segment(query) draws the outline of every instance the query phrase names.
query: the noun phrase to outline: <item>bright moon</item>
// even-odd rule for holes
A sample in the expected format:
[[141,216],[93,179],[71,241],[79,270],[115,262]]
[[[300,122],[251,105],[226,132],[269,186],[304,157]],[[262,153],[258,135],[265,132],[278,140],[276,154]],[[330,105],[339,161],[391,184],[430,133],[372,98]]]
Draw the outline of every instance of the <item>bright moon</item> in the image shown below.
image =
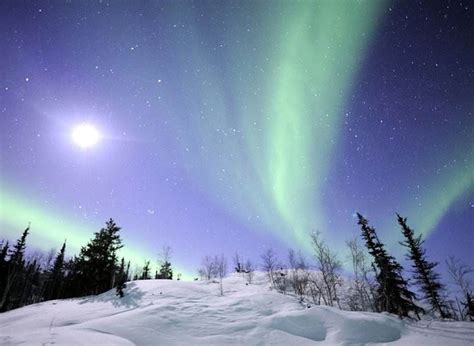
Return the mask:
[[72,136],[74,142],[80,147],[84,149],[90,148],[96,145],[100,138],[100,135],[97,129],[91,124],[84,123],[77,126],[73,129]]

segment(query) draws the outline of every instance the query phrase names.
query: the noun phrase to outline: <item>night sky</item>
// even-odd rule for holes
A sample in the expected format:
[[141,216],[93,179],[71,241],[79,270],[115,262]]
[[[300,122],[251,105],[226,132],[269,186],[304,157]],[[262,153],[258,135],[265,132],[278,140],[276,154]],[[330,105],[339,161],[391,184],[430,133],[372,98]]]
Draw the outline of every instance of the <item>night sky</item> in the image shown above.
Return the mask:
[[[473,9],[469,2],[413,1],[390,2],[374,1],[65,1],[6,1],[0,2],[0,238],[16,239],[31,221],[29,244],[46,250],[59,247],[66,237],[71,255],[112,217],[121,227],[127,256],[141,265],[146,257],[154,262],[161,247],[166,244],[173,248],[172,262],[184,273],[194,273],[204,255],[224,253],[231,257],[236,250],[258,263],[260,254],[271,246],[284,258],[289,247],[311,253],[307,234],[318,229],[331,246],[345,260],[345,241],[360,235],[354,213],[360,212],[368,218],[390,250],[401,260],[400,233],[394,213],[400,212],[417,233],[425,234],[429,259],[441,261],[452,254],[474,266],[474,32]],[[101,134],[97,144],[84,149],[75,142],[72,133],[81,124],[92,126]]]

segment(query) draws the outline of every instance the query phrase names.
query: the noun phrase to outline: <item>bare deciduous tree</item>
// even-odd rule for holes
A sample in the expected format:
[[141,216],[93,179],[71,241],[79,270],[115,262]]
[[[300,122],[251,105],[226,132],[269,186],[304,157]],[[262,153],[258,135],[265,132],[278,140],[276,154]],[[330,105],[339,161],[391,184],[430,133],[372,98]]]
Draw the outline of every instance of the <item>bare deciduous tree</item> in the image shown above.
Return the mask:
[[47,270],[52,266],[56,253],[56,248],[52,248],[46,252],[39,250],[34,251],[30,256],[27,256],[27,261],[33,262],[36,258],[36,260],[41,269],[46,270]]
[[251,261],[249,260],[247,260],[244,268],[244,272],[247,278],[249,284],[252,284],[253,279],[255,270],[253,265]]
[[306,292],[309,281],[309,277],[308,266],[304,257],[301,252],[295,253],[294,249],[289,249],[288,257],[290,268],[290,272],[291,274],[289,278],[290,283],[296,295],[298,295],[302,301]]
[[202,259],[201,266],[198,271],[200,277],[206,280],[209,280],[214,277],[214,271],[215,273],[214,266],[214,261],[212,257],[207,255]]
[[314,304],[321,305],[321,298],[323,301],[324,305],[329,305],[325,293],[324,295],[323,284],[321,278],[321,276],[317,273],[311,272],[308,277],[308,284],[309,292]]
[[326,296],[326,301],[329,306],[334,306],[334,302],[337,302],[339,309],[340,305],[339,298],[337,294],[337,287],[339,284],[340,279],[338,273],[341,268],[341,263],[334,252],[331,251],[321,236],[319,232],[310,234],[314,252],[314,256],[317,262],[317,266],[320,271],[323,284],[323,291]]
[[215,256],[214,261],[214,265],[216,272],[218,279],[219,277],[220,290],[220,294],[223,295],[224,294],[223,289],[223,278],[226,276],[227,272],[227,260],[223,254],[219,255],[221,256]]
[[165,263],[169,263],[171,260],[172,251],[171,247],[167,245],[163,245],[161,249],[158,254],[158,262],[159,266],[161,266]]
[[289,265],[290,269],[296,269],[297,265],[297,259],[294,250],[290,248],[288,251],[288,257]]
[[172,250],[170,246],[166,245],[164,245],[158,255],[158,257],[159,273],[158,270],[155,276],[155,279],[166,279],[171,280],[173,276],[173,272],[171,264],[171,258]]
[[201,263],[201,267],[197,270],[200,277],[205,279],[210,280],[214,278],[219,279],[220,289],[221,296],[223,293],[223,279],[227,273],[227,260],[223,254],[221,255],[217,255],[213,257],[209,256],[205,256]]
[[366,311],[370,308],[373,312],[375,309],[373,298],[373,285],[369,278],[370,268],[365,253],[365,249],[361,243],[355,238],[345,242],[350,251],[350,255],[354,276],[354,281],[351,286],[351,290],[355,293],[349,297],[349,305],[352,310],[357,310]]
[[288,275],[288,271],[286,268],[280,267],[280,269],[275,272],[274,277],[274,285],[276,289],[280,292],[284,294],[288,291],[289,285]]
[[279,266],[278,260],[274,251],[272,248],[268,248],[261,256],[262,262],[263,260],[262,268],[267,274],[270,282],[272,286],[275,284],[275,273]]
[[234,266],[235,269],[234,269],[236,273],[243,273],[244,271],[244,265],[242,260],[237,252],[236,252],[233,258]]
[[198,268],[197,273],[199,278],[195,278],[194,281],[201,280],[205,280],[206,278],[206,274],[203,268],[201,267],[202,268]]
[[[473,268],[463,263],[458,259],[453,256],[447,257],[446,263],[448,272],[453,282],[458,288],[459,292],[463,298],[468,297],[472,297],[473,294],[472,289],[472,283],[469,276],[473,274],[474,272]],[[459,301],[458,297],[455,297],[458,314],[461,320],[465,320],[467,316],[466,317],[465,309],[462,308],[463,302]]]
[[454,284],[458,286],[463,295],[472,294],[472,284],[469,275],[472,275],[474,272],[473,268],[472,268],[467,265],[463,263],[458,259],[451,255],[446,261],[448,272]]

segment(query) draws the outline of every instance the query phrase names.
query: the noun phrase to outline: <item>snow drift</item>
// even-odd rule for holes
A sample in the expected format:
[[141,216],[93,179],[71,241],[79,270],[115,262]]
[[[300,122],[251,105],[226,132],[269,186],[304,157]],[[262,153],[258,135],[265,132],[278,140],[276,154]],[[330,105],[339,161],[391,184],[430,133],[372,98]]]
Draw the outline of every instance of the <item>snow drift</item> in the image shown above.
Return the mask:
[[422,345],[461,345],[474,344],[474,324],[466,322],[419,322],[401,321],[397,317],[381,314],[341,311],[334,308],[319,306],[308,307],[300,303],[293,297],[271,291],[262,278],[252,285],[247,285],[244,279],[236,274],[224,280],[224,296],[220,296],[218,284],[211,282],[191,282],[160,280],[136,281],[128,284],[125,298],[119,299],[113,290],[97,296],[64,300],[48,301],[0,314],[0,345],[29,344],[89,344],[152,345],[241,344],[262,345],[266,344],[295,345],[328,344],[332,345],[365,344]]

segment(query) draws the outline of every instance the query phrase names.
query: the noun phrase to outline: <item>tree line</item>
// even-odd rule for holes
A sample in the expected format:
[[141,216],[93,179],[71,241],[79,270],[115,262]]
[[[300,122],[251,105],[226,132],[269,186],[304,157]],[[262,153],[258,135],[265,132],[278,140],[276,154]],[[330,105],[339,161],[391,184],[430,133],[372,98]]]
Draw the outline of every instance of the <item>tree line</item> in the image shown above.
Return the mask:
[[[313,250],[314,265],[310,264],[301,251],[288,250],[288,263],[283,264],[273,249],[269,247],[261,256],[261,269],[265,272],[271,287],[282,293],[296,295],[302,304],[324,305],[355,311],[389,312],[398,316],[420,318],[424,313],[443,319],[474,320],[474,303],[471,283],[469,279],[472,269],[453,257],[446,261],[449,275],[461,293],[452,299],[448,297],[446,288],[436,270],[438,263],[429,261],[421,234],[415,237],[415,232],[407,225],[407,219],[397,214],[397,220],[404,240],[400,244],[407,250],[405,255],[411,266],[411,278],[407,278],[406,271],[380,240],[375,229],[362,214],[357,214],[363,244],[356,238],[346,242],[349,252],[352,271],[351,280],[344,279],[342,272],[342,262],[337,253],[329,247],[319,232],[311,233],[309,237]],[[149,260],[132,275],[129,263],[123,257],[119,260],[118,253],[123,247],[119,228],[111,218],[106,224],[80,251],[78,255],[68,259],[65,258],[66,241],[57,254],[49,253],[46,259],[40,256],[26,257],[26,240],[30,230],[29,225],[13,246],[4,241],[0,244],[0,311],[6,311],[26,305],[52,299],[68,298],[99,294],[114,288],[118,297],[123,297],[127,282],[131,280],[173,279],[173,271],[171,263],[171,248],[165,245],[159,255],[159,268],[153,276]],[[224,295],[223,280],[228,271],[227,258],[222,254],[214,256],[205,256],[198,271],[200,280],[215,280],[219,285],[220,294]],[[233,258],[235,271],[245,277],[248,285],[253,283],[256,267],[249,259],[245,261],[237,254]]]
[[[121,228],[117,226],[113,219],[109,219],[100,231],[94,233],[94,237],[80,250],[79,254],[68,259],[65,257],[66,249],[66,240],[56,255],[52,253],[47,254],[45,259],[42,255],[29,256],[25,254],[27,237],[31,231],[29,225],[12,247],[7,240],[0,243],[0,312],[47,300],[78,297],[100,294],[114,288],[118,297],[123,297],[127,281],[131,280],[130,262],[118,257],[119,250],[123,248],[120,232]],[[172,271],[168,249],[166,261],[162,263],[160,271],[156,273],[155,278],[172,279]],[[134,278],[148,278],[148,274],[142,272],[140,275],[136,274]],[[145,267],[149,268],[149,261]]]
[[[446,261],[449,275],[461,294],[461,299],[456,295],[453,300],[448,297],[446,288],[436,270],[438,263],[429,261],[421,234],[415,237],[415,232],[407,225],[407,219],[397,214],[397,219],[404,240],[400,243],[406,250],[406,257],[411,266],[411,278],[407,278],[405,269],[388,251],[378,236],[374,227],[370,226],[368,221],[362,214],[357,214],[363,245],[357,238],[347,241],[352,271],[351,280],[344,279],[342,272],[342,262],[337,253],[328,246],[319,232],[310,233],[309,237],[313,250],[314,265],[310,265],[302,253],[289,249],[287,264],[282,263],[272,248],[267,249],[261,256],[262,263],[261,268],[266,274],[271,287],[282,293],[296,295],[302,303],[331,306],[354,311],[388,312],[402,317],[420,318],[424,314],[429,314],[435,318],[474,321],[474,303],[471,283],[467,277],[474,272],[471,268],[452,257]],[[248,273],[253,271],[251,264],[242,265],[238,255],[234,259],[237,272]]]

